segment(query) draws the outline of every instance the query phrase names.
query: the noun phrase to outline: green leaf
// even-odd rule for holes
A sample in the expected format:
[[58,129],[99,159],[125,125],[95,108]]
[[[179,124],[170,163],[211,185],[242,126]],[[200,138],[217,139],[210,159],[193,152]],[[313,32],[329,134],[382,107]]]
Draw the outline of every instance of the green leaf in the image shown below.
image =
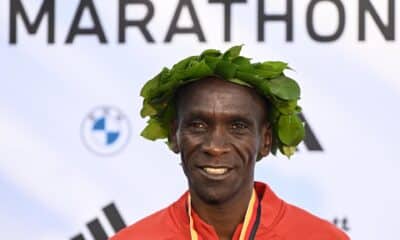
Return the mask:
[[257,63],[253,64],[253,65],[255,69],[255,73],[256,73],[264,78],[268,78],[269,79],[278,77],[283,74],[283,71],[286,67],[287,69],[287,63],[281,62],[275,61],[277,62],[267,61],[269,62]]
[[253,72],[254,70],[254,69],[250,61],[252,59],[240,56],[235,58],[232,61],[232,63],[236,64],[238,66],[237,70],[239,71],[248,72]]
[[149,97],[152,90],[157,88],[159,86],[159,82],[161,77],[161,73],[164,71],[168,71],[167,70],[165,67],[162,71],[153,78],[147,82],[146,83],[142,88],[140,93],[140,97],[141,96],[145,98]]
[[288,64],[284,62],[278,61],[266,61],[261,64],[262,68],[271,68],[275,71],[279,72],[283,72],[284,70],[288,68]]
[[215,57],[219,57],[221,54],[222,53],[218,50],[214,49],[210,49],[203,51],[200,56],[200,59],[202,59],[208,56]]
[[268,81],[266,80],[262,80],[258,86],[257,86],[260,92],[265,96],[270,96],[271,94],[270,87],[269,89]]
[[224,60],[221,60],[217,65],[215,69],[216,74],[217,74],[224,78],[225,79],[230,79],[234,77],[236,72],[237,67],[236,65]]
[[230,59],[237,57],[240,55],[241,49],[243,45],[236,45],[238,46],[234,46],[227,50],[223,55],[223,59],[227,60]]
[[180,70],[184,69],[188,66],[190,62],[195,60],[199,57],[197,56],[192,56],[188,57],[184,59],[173,65],[173,66],[171,70],[171,72]]
[[296,100],[300,98],[300,88],[297,83],[293,80],[285,76],[280,77],[269,80],[268,82],[271,93],[280,98],[286,100]]
[[254,75],[256,74],[254,68],[250,63],[250,65],[244,64],[240,64],[242,65],[238,65],[237,71],[245,72],[248,73],[252,73]]
[[281,115],[278,121],[278,135],[281,142],[289,146],[295,146],[301,142],[305,135],[305,130],[303,124],[298,116],[294,114],[295,115]]
[[143,102],[143,106],[140,113],[142,118],[146,117],[147,116],[153,116],[157,114],[157,110],[155,108],[145,101]]
[[[289,101],[279,99],[275,97],[271,96],[271,101],[276,108],[283,114],[288,115],[292,115],[292,114],[301,112],[301,110],[302,109],[297,108],[297,100],[287,100]],[[299,109],[300,111],[298,111]]]
[[169,127],[170,121],[176,116],[176,112],[175,105],[173,102],[169,102],[163,113],[161,121],[162,121],[162,125],[167,126]]
[[158,120],[154,119],[150,119],[147,126],[146,127],[141,133],[141,136],[150,140],[154,140],[153,141],[160,138],[164,138],[168,137],[168,128],[162,125]]
[[215,70],[216,66],[221,59],[217,57],[207,56],[204,59],[205,62],[209,67],[213,72]]
[[291,146],[281,145],[280,149],[281,153],[282,153],[290,159],[291,156],[296,152],[296,148],[295,146]]
[[211,75],[213,72],[205,62],[206,61],[202,61],[200,62],[194,62],[186,69],[185,73],[184,80],[188,80],[196,78],[205,77],[203,76]]
[[278,77],[282,74],[281,73],[276,71],[259,69],[253,69],[254,73],[261,77],[266,79],[270,79]]
[[252,87],[252,86],[244,81],[241,80],[237,78],[231,78],[233,79],[229,79],[229,81],[237,84],[249,87],[253,88]]
[[251,65],[250,58],[248,58],[241,56],[239,56],[235,58],[232,61],[232,63],[236,64],[240,66],[241,65]]
[[275,106],[271,105],[270,106],[270,107],[268,115],[268,119],[271,124],[274,124],[278,120],[280,115],[281,115],[279,111]]
[[258,76],[255,74],[241,71],[237,71],[235,75],[235,78],[238,78],[250,84],[251,85],[255,86],[259,86],[263,80],[263,79]]
[[171,73],[169,69],[168,68],[164,68],[162,72],[160,74],[160,81],[159,79],[160,85],[163,83],[167,82],[169,80]]

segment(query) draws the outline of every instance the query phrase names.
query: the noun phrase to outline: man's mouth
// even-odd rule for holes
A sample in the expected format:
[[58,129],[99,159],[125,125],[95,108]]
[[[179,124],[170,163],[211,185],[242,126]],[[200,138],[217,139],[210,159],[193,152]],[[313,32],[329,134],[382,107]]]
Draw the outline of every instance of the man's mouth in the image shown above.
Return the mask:
[[205,170],[204,171],[211,175],[222,175],[228,172],[229,169],[228,168],[220,167],[216,168],[212,167],[205,167],[201,169]]
[[222,180],[226,178],[230,175],[232,168],[225,166],[201,166],[200,168],[199,166],[200,172],[204,177],[205,177],[212,180]]

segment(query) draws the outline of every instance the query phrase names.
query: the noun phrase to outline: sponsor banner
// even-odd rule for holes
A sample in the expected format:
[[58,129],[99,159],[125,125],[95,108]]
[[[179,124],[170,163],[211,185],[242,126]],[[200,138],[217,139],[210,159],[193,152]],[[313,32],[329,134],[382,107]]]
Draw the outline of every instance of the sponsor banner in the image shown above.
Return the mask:
[[3,239],[63,239],[67,240],[106,239],[124,227],[173,202],[187,189],[187,182],[181,168],[179,156],[172,153],[162,141],[151,142],[139,137],[146,121],[139,116],[142,100],[139,96],[140,87],[165,66],[170,67],[179,60],[208,48],[227,49],[233,45],[244,44],[243,55],[252,56],[254,61],[279,60],[287,62],[295,70],[285,72],[297,80],[302,88],[302,119],[306,125],[306,138],[290,161],[281,155],[268,157],[256,164],[256,179],[268,183],[282,198],[335,224],[355,239],[399,239],[398,224],[400,193],[396,186],[400,165],[398,154],[400,83],[397,62],[400,53],[396,33],[400,29],[396,15],[400,10],[395,0],[241,0],[235,1],[201,0],[174,0],[170,1],[138,0],[101,1],[97,0],[2,0],[0,4],[0,191],[2,198],[0,221]]

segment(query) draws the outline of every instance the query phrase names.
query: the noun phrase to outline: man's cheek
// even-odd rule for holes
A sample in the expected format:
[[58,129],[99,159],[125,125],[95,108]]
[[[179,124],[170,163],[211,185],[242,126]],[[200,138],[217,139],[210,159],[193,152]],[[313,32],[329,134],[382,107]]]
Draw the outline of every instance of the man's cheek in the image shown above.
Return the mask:
[[244,164],[245,164],[252,161],[257,155],[257,149],[255,146],[254,148],[255,144],[250,140],[246,141],[248,142],[244,142],[242,141],[235,144],[234,145],[236,150],[240,156],[241,159]]
[[191,158],[199,152],[201,148],[202,143],[203,142],[198,139],[191,137],[183,137],[181,143],[181,148],[185,153],[185,158]]
[[190,166],[188,164],[187,160],[182,160],[182,168],[184,173],[186,177],[189,177],[190,175]]

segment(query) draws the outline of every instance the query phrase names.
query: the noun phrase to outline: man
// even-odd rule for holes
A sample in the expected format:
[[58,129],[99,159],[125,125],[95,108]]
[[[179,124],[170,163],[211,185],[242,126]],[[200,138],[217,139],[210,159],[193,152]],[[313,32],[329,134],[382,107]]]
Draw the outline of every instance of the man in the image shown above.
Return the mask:
[[150,116],[149,124],[142,134],[145,138],[154,139],[168,137],[169,147],[176,153],[180,153],[184,172],[188,180],[189,190],[178,200],[168,207],[147,217],[118,233],[112,240],[144,239],[158,240],[201,239],[205,240],[224,239],[321,240],[338,240],[350,239],[333,225],[279,199],[265,183],[254,182],[254,170],[256,162],[278,148],[287,156],[294,154],[293,150],[304,136],[304,129],[297,116],[300,109],[297,105],[300,90],[294,81],[284,76],[283,71],[288,66],[279,62],[265,62],[263,66],[256,64],[250,64],[249,59],[239,56],[241,46],[237,46],[222,54],[214,50],[209,50],[200,55],[186,59],[175,65],[170,71],[165,69],[142,88],[142,94],[145,98],[141,116]]

